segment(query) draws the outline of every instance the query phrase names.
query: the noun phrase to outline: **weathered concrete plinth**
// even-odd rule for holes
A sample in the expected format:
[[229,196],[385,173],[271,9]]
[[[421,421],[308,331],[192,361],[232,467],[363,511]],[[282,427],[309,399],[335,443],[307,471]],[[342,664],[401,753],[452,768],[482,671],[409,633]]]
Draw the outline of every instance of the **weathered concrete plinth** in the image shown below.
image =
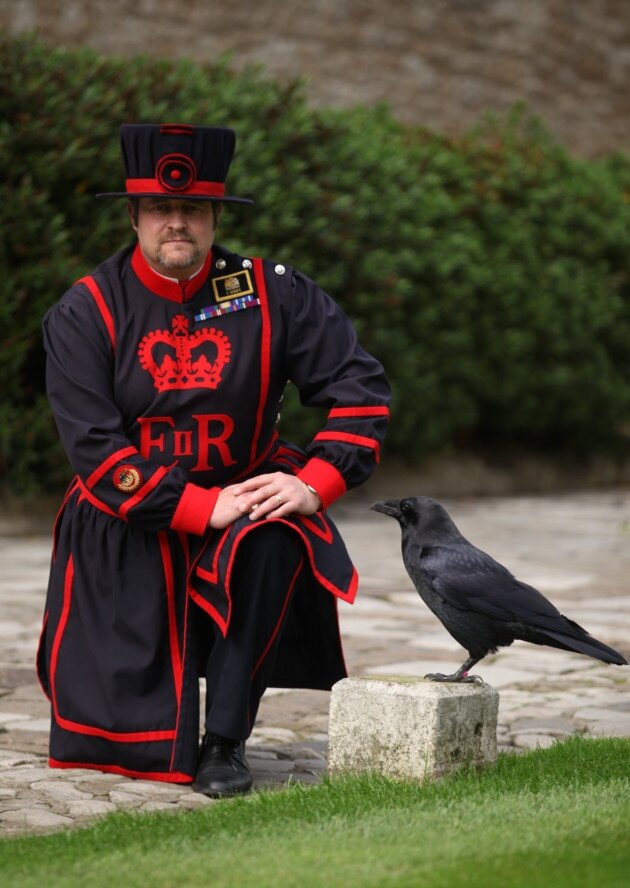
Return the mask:
[[347,678],[333,685],[330,704],[328,769],[330,773],[357,773],[370,771],[393,777],[422,780],[443,775],[466,763],[489,763],[495,761],[497,752],[496,736],[499,693],[486,684],[438,683],[415,677],[384,676],[369,678]]

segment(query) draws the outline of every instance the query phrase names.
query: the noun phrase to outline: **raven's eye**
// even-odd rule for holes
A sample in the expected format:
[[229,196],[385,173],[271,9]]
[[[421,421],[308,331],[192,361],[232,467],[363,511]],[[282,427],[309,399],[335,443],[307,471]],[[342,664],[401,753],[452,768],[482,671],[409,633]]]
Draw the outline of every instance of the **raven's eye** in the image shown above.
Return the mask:
[[400,509],[404,516],[411,516],[414,512],[412,504],[407,500],[403,500],[400,505]]

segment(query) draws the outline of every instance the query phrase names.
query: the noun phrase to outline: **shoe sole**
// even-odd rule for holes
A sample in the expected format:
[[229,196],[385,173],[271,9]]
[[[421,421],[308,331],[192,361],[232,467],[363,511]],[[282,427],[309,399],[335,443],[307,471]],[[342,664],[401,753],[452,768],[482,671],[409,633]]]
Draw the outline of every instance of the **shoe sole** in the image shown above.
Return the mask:
[[191,783],[191,789],[196,792],[211,798],[230,798],[251,793],[252,785],[241,789],[229,790],[224,791],[218,790],[210,790],[202,788],[195,783]]

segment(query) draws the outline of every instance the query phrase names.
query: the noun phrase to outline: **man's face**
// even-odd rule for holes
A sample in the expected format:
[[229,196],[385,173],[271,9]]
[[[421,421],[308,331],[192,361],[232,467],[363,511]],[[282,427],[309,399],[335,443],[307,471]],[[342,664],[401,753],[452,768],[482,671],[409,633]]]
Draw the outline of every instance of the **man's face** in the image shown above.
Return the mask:
[[211,202],[169,198],[139,198],[137,219],[135,220],[131,204],[129,210],[132,225],[137,234],[140,247],[149,265],[161,274],[182,280],[189,277],[201,268],[213,243],[215,227]]

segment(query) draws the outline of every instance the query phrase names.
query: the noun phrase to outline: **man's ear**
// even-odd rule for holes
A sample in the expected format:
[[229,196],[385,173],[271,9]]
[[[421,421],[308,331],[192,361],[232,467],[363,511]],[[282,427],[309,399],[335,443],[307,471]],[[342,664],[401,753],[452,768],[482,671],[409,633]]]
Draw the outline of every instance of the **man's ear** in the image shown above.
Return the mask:
[[137,215],[136,208],[130,199],[127,204],[127,210],[131,223],[133,229],[137,232]]

